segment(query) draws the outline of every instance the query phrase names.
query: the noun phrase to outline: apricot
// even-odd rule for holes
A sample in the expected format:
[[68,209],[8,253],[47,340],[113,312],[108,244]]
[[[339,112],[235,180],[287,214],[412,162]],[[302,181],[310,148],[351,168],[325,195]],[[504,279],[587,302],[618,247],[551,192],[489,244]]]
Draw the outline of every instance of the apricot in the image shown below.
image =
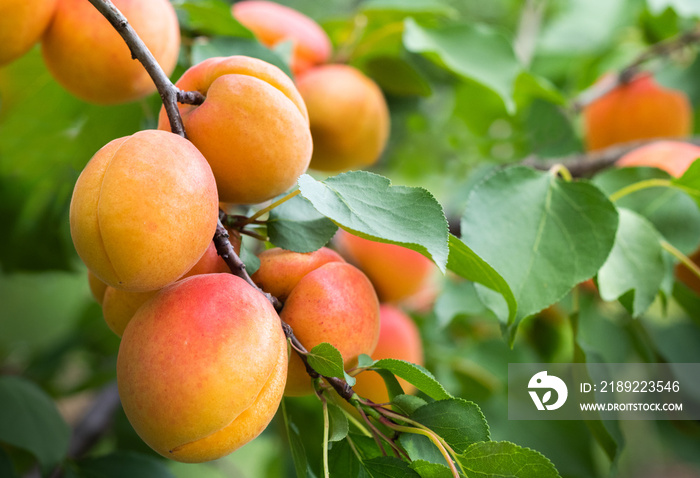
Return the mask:
[[[265,284],[264,291],[276,290],[279,296],[286,298],[280,317],[292,327],[296,336],[308,351],[322,342],[328,342],[338,349],[343,357],[346,369],[355,365],[360,354],[370,354],[375,348],[379,333],[379,305],[374,288],[362,272],[327,249],[323,248],[313,253],[303,254],[280,250],[274,252],[266,251],[261,259],[261,267],[253,277]],[[313,392],[312,383],[302,362],[295,353],[289,358],[289,368],[285,395],[298,396]]]
[[0,65],[7,64],[27,53],[35,43],[37,43],[47,27],[54,13],[57,0],[4,0],[0,4]]
[[329,262],[346,262],[339,254],[331,249],[324,247],[316,251],[306,254],[295,253],[279,248],[275,248],[264,251],[258,256],[261,262],[260,268],[251,276],[255,283],[263,290],[284,301],[298,283],[306,274]]
[[[413,320],[400,309],[390,304],[381,304],[380,309],[380,332],[378,342],[375,350],[371,355],[374,360],[389,358],[402,360],[423,366],[423,347],[419,331]],[[381,376],[376,371],[366,370],[355,377],[357,381],[353,389],[360,396],[371,400],[376,403],[386,403],[390,401],[386,386]],[[397,378],[405,393],[410,394],[415,391],[415,387],[401,378]]]
[[[307,169],[311,157],[312,145],[306,108],[300,95],[290,78],[277,67],[258,59],[242,56],[210,58],[188,69],[176,83],[179,88],[202,93],[206,98],[202,105],[178,105],[188,137],[207,159],[215,175],[221,202],[246,204],[262,202],[288,190]],[[160,109],[159,128],[169,130],[170,125],[164,109]]]
[[266,46],[271,48],[283,42],[292,42],[291,70],[297,76],[315,65],[325,63],[329,60],[332,49],[330,39],[323,29],[312,19],[296,10],[274,2],[261,0],[246,0],[233,4],[232,9],[232,14],[240,23],[253,32],[257,39]]
[[369,166],[377,161],[388,140],[390,123],[388,106],[380,89],[375,82],[353,67],[346,65],[335,64],[316,67],[299,76],[296,82],[308,109],[314,149],[310,167],[322,171],[338,171]]
[[[72,94],[88,102],[99,104],[116,104],[138,100],[156,91],[154,83],[140,62],[133,59],[130,50],[120,35],[92,4],[85,0],[59,0],[54,17],[42,40],[42,50],[46,64],[56,81]],[[113,0],[114,5],[122,12],[167,75],[171,74],[177,62],[179,51],[180,34],[178,21],[174,9],[168,0]]]
[[84,169],[76,183],[70,206],[70,226],[73,242],[79,255],[88,268],[101,280],[112,287],[139,292],[158,289],[178,279],[196,264],[208,247],[215,232],[218,215],[218,199],[214,177],[205,159],[190,142],[172,133],[154,130],[148,130],[111,141],[96,153]]
[[339,230],[334,239],[341,253],[352,263],[361,269],[368,277],[373,284],[381,302],[397,302],[406,300],[419,295],[434,296],[433,276],[435,272],[435,266],[431,261],[418,252],[396,245],[372,241],[350,234],[343,230]]
[[287,370],[287,346],[278,315],[264,296],[241,279],[231,274],[204,274],[185,279],[165,288],[141,307],[126,328],[120,346],[117,362],[117,374],[119,393],[125,413],[135,430],[146,443],[161,455],[181,462],[198,462],[214,460],[232,452],[261,433],[273,417],[282,398]]
[[88,275],[88,284],[92,295],[95,300],[101,305],[103,304],[103,301],[106,290],[109,287],[105,283],[95,276],[92,272],[88,270],[87,277]]
[[678,141],[656,141],[633,150],[622,156],[615,164],[620,167],[631,166],[644,166],[655,167],[664,170],[674,177],[680,177],[694,161],[700,157],[700,146],[689,143]]
[[622,85],[588,105],[583,112],[586,148],[590,150],[601,149],[614,144],[658,137],[686,137],[692,132],[692,109],[689,99],[682,91],[665,88],[657,84],[650,73],[639,75],[627,84]]
[[[145,302],[156,294],[158,290],[143,292],[132,292],[105,286],[106,290],[102,304],[103,308],[103,316],[110,329],[116,334],[121,337],[128,323],[138,310]],[[210,242],[209,246],[200,260],[179,280],[196,275],[216,273],[226,273],[231,272],[227,265],[217,253],[214,243]],[[240,255],[240,241],[233,246],[236,253]]]

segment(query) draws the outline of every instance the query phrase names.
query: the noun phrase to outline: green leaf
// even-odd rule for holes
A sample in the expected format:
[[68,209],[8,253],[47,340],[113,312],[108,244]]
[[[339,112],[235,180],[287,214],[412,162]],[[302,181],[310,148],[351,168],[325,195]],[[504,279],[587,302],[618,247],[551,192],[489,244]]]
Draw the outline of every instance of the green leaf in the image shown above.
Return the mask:
[[672,184],[682,190],[692,198],[700,209],[700,160],[696,159],[688,168],[683,175],[679,178],[672,180]]
[[357,478],[360,471],[360,461],[349,444],[347,439],[342,440],[331,444],[328,455],[328,459],[330,475],[336,478]]
[[700,4],[694,0],[647,0],[648,7],[655,15],[659,15],[669,8],[675,11],[680,16],[689,18],[696,17],[700,17]]
[[309,201],[301,197],[297,196],[272,209],[267,222],[267,229],[270,241],[274,245],[291,251],[303,253],[312,252],[319,249],[328,243],[338,229],[337,225],[321,214],[313,207]]
[[348,435],[349,427],[348,420],[344,412],[337,406],[331,403],[327,403],[328,407],[330,426],[329,441],[336,442],[343,440]]
[[392,400],[397,396],[404,395],[405,393],[400,384],[396,378],[393,373],[392,373],[387,370],[376,370],[375,372],[380,374],[385,384],[390,400]]
[[449,280],[443,282],[443,288],[435,303],[434,311],[437,319],[438,326],[442,328],[450,324],[455,317],[464,316],[471,316],[481,314],[485,311],[484,305],[479,299],[473,283],[466,281],[457,281]]
[[308,353],[307,358],[310,366],[320,374],[324,376],[331,377],[344,378],[344,365],[342,355],[334,346],[327,342],[323,342],[313,347]]
[[505,279],[518,302],[517,319],[508,321],[511,343],[518,323],[523,319],[558,301],[577,284],[593,276],[603,264],[613,246],[618,223],[617,211],[601,191],[587,181],[567,182],[552,174],[516,166],[495,173],[475,188],[469,197],[461,228],[464,242],[477,254],[491,265]]
[[407,415],[414,413],[417,409],[427,404],[427,402],[423,399],[414,395],[401,394],[396,396],[392,399],[392,405],[395,410],[400,413]]
[[[634,211],[648,219],[662,236],[670,243],[685,254],[690,254],[700,245],[700,210],[692,199],[686,194],[674,188],[662,187],[656,187],[641,190],[623,197],[616,201],[616,206]],[[610,195],[628,186],[638,182],[654,179],[671,179],[669,174],[659,169],[646,167],[628,167],[624,168],[612,168],[595,176],[592,182],[606,194]]]
[[245,38],[229,37],[217,37],[207,38],[201,37],[196,39],[191,48],[191,57],[194,65],[209,58],[223,56],[241,55],[253,57],[263,60],[274,65],[281,69],[284,73],[291,77],[291,71],[288,65],[276,50],[270,50],[255,40]]
[[361,3],[361,12],[368,13],[378,11],[394,11],[407,14],[428,13],[449,17],[454,16],[456,12],[447,2],[432,0],[412,0],[408,2],[404,0],[367,0]]
[[553,157],[560,157],[582,149],[582,145],[575,132],[571,119],[566,116],[561,108],[547,101],[535,99],[529,108],[525,118],[525,125],[526,133],[530,142],[532,153],[542,158]]
[[121,451],[112,453],[108,455],[80,460],[76,464],[78,477],[84,478],[120,478],[124,477],[135,478],[175,478],[175,476],[168,468],[165,464],[165,460],[138,453]]
[[307,478],[309,475],[309,467],[306,453],[302,439],[298,428],[291,418],[287,410],[286,399],[282,399],[282,405],[283,415],[292,456],[297,478]]
[[428,28],[418,25],[412,18],[405,20],[404,45],[408,51],[422,54],[455,74],[481,84],[497,93],[510,113],[514,113],[515,107],[513,96],[515,82],[522,69],[517,60],[510,42],[503,35],[484,25],[465,24],[434,28]]
[[523,478],[556,478],[560,476],[553,464],[545,457],[536,451],[518,446],[512,443],[504,442],[481,442],[473,444],[462,454],[458,456],[458,461],[466,470],[469,478],[498,478],[502,477]]
[[448,227],[442,208],[432,194],[423,188],[399,186],[391,186],[390,180],[381,176],[363,171],[354,171],[335,176],[322,181],[317,181],[307,174],[300,176],[299,181],[301,195],[310,201],[319,212],[352,234],[375,241],[396,244],[415,250],[432,259],[444,273],[448,255]]
[[419,460],[427,462],[446,466],[448,465],[444,457],[439,450],[429,438],[423,435],[408,433],[402,433],[399,438],[399,441],[401,445],[407,452],[411,460]]
[[607,301],[613,301],[630,292],[634,295],[630,312],[634,318],[645,312],[654,300],[661,286],[666,271],[660,242],[661,238],[651,223],[641,216],[627,209],[619,208],[619,215],[620,220],[614,246],[608,258],[598,273],[598,286],[601,298]]
[[419,408],[409,417],[426,426],[440,436],[459,454],[473,443],[490,440],[489,427],[483,414],[477,405],[463,399],[454,398],[454,399],[436,401]]
[[515,319],[517,311],[518,304],[509,284],[506,281],[498,272],[471,249],[461,240],[450,233],[449,240],[450,253],[447,268],[462,277],[485,286],[501,294],[507,305],[508,311],[508,323],[512,323]]
[[420,478],[417,472],[411,469],[408,463],[395,457],[382,456],[384,457],[373,458],[363,462],[363,467],[368,477],[375,478]]
[[182,22],[184,28],[195,31],[201,34],[241,37],[251,39],[255,38],[253,34],[233,17],[230,4],[220,0],[179,0],[175,2],[176,9],[185,13],[185,17]]
[[61,416],[51,398],[36,385],[22,378],[11,376],[2,376],[0,382],[0,441],[28,451],[35,456],[44,469],[48,469],[61,461],[67,453],[70,439],[70,429]]
[[411,463],[410,467],[415,471],[423,478],[452,478],[453,476],[449,468],[445,465],[432,463],[424,460],[416,460]]
[[431,88],[427,79],[409,62],[401,58],[386,55],[370,57],[364,64],[364,71],[386,92],[393,95],[412,95],[429,96],[431,93]]
[[0,476],[7,478],[18,478],[19,476],[16,472],[9,456],[4,449],[0,446]]
[[390,372],[412,384],[421,391],[430,397],[436,400],[448,399],[452,397],[434,377],[431,373],[422,367],[401,360],[393,359],[382,359],[375,362],[373,367],[390,371]]

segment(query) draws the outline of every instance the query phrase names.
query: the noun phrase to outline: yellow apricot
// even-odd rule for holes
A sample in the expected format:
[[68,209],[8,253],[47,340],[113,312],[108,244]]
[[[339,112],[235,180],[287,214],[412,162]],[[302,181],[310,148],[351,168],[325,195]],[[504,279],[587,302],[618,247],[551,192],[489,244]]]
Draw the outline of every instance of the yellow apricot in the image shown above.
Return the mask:
[[54,13],[57,0],[3,0],[0,4],[0,66],[9,63],[25,54],[41,37],[48,25]]
[[[175,84],[179,89],[201,92],[206,98],[201,105],[178,105],[188,137],[210,163],[216,179],[221,202],[247,204],[262,202],[288,190],[307,169],[311,156],[312,144],[306,107],[292,80],[278,68],[261,60],[243,56],[210,58],[188,69]],[[164,110],[161,109],[158,128],[170,131],[170,124]]]
[[310,121],[314,149],[310,167],[321,171],[339,171],[370,166],[378,160],[387,142],[389,134],[389,110],[380,88],[369,78],[352,66],[335,64],[321,66],[313,68],[297,78],[297,85],[307,107]]
[[141,292],[158,289],[178,279],[196,264],[206,250],[215,232],[218,214],[218,200],[214,178],[206,161],[192,144],[175,134],[156,130],[148,130],[111,141],[96,153],[84,169],[75,185],[70,210],[71,235],[77,252],[88,268],[101,280],[112,287]]
[[[113,27],[88,0],[58,0],[56,13],[42,40],[42,50],[46,65],[56,80],[72,94],[88,102],[100,104],[115,104],[138,100],[156,91],[156,86],[141,63],[133,58],[126,43]],[[179,26],[174,9],[168,0],[113,0],[114,4],[127,19],[166,74],[172,73],[177,62],[180,38]]]

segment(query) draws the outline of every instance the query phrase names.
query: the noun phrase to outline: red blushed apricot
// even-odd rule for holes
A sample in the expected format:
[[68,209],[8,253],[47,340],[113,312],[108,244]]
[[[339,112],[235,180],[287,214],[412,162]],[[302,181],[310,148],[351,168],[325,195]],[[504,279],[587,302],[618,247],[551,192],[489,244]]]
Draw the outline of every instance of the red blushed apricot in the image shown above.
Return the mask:
[[[178,105],[189,140],[203,153],[211,166],[216,179],[221,201],[240,204],[258,203],[269,199],[291,188],[308,167],[312,150],[312,144],[306,107],[292,80],[276,67],[261,60],[242,56],[211,58],[188,69],[175,84],[179,89],[201,92],[206,98],[202,105]],[[170,124],[163,108],[159,120],[159,129],[170,130]]]
[[586,148],[590,150],[601,149],[614,144],[657,137],[687,137],[692,130],[692,108],[686,95],[681,91],[664,88],[657,84],[650,74],[641,74],[630,82],[615,89],[587,106],[583,111]]
[[139,292],[158,289],[178,279],[196,264],[209,246],[216,228],[218,213],[218,200],[215,181],[208,163],[190,142],[172,133],[154,130],[148,130],[111,141],[93,156],[76,182],[70,209],[70,222],[71,234],[77,252],[88,268],[101,280],[112,287]]
[[616,163],[617,167],[636,166],[644,166],[655,167],[664,170],[674,177],[680,177],[694,161],[700,157],[700,146],[689,143],[678,141],[657,141],[637,148],[622,156]]
[[297,76],[315,65],[327,62],[331,53],[331,45],[329,37],[321,27],[313,20],[307,16],[291,8],[270,1],[258,0],[247,0],[235,3],[232,7],[232,14],[236,19],[253,33],[262,44],[271,48],[280,43],[288,41],[292,42],[291,70]]
[[127,417],[138,434],[146,443],[163,456],[182,462],[198,462],[214,460],[232,452],[261,433],[273,417],[282,398],[287,370],[287,346],[278,315],[264,296],[241,279],[230,274],[204,274],[182,280],[162,290],[140,308],[124,332],[117,359],[117,375],[120,398]]
[[[355,366],[359,354],[370,354],[374,351],[379,335],[379,305],[374,289],[364,274],[352,265],[340,262],[330,262],[305,275],[293,289],[286,301],[280,317],[291,326],[296,336],[308,351],[322,342],[328,342],[339,350],[344,360],[345,369]],[[292,396],[304,395],[313,392],[311,380],[302,362],[294,353],[290,358],[288,376],[285,394]]]
[[[156,91],[156,86],[140,62],[133,59],[130,51],[123,39],[94,6],[85,0],[59,0],[54,17],[42,40],[43,55],[47,66],[56,80],[72,94],[88,102],[100,104],[115,104],[137,100]],[[180,34],[179,25],[174,9],[168,0],[113,0],[114,5],[121,11],[139,36],[144,42],[167,75],[173,72],[179,52]]]
[[417,252],[397,245],[375,242],[350,234],[343,230],[339,230],[334,240],[342,254],[365,273],[375,286],[379,299],[383,302],[396,302],[405,300],[415,295],[420,294],[434,295],[433,290],[432,278],[435,271],[435,266],[429,259]]
[[20,57],[30,50],[33,45],[38,42],[48,25],[54,13],[57,0],[3,0],[0,4],[0,65],[6,64]]
[[284,301],[302,278],[308,273],[329,262],[345,262],[343,258],[333,250],[325,247],[311,253],[296,253],[279,248],[275,248],[264,251],[258,256],[261,262],[261,266],[252,277],[255,283],[263,290]]
[[321,171],[338,171],[369,166],[377,161],[387,142],[389,134],[389,110],[381,90],[373,81],[351,65],[322,65],[312,69],[297,78],[297,85],[308,109],[314,149],[310,167]]
[[[424,362],[422,341],[417,327],[411,318],[398,308],[388,304],[381,304],[380,309],[380,333],[376,349],[371,355],[374,360],[389,358],[402,360],[422,366]],[[363,398],[367,398],[376,403],[385,403],[389,401],[389,396],[383,378],[375,371],[364,371],[356,376],[357,383],[353,388],[355,392]],[[405,393],[409,394],[415,392],[415,387],[401,378],[397,378]]]

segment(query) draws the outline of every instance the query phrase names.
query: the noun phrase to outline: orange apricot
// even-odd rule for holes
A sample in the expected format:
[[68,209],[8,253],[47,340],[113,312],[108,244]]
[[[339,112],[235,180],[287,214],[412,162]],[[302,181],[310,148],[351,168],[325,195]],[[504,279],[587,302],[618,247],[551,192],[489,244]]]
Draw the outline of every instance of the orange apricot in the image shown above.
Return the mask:
[[106,290],[109,287],[105,283],[98,278],[89,270],[88,270],[87,274],[88,278],[88,282],[91,293],[94,299],[102,306],[103,302]]
[[346,65],[335,64],[321,66],[311,69],[297,78],[297,85],[308,109],[314,149],[310,167],[321,171],[338,171],[370,166],[378,160],[388,140],[390,123],[388,106],[380,89],[375,82],[353,67]]
[[264,296],[241,279],[231,274],[205,274],[187,278],[163,289],[139,309],[126,328],[120,346],[117,363],[118,388],[125,414],[140,437],[157,452],[166,457],[183,462],[202,462],[216,459],[228,454],[259,435],[275,414],[283,394],[287,369],[287,346],[278,315]]
[[351,234],[343,230],[339,230],[334,239],[341,253],[352,263],[361,269],[373,283],[381,302],[397,302],[406,300],[414,296],[423,295],[434,296],[432,279],[435,272],[435,266],[431,261],[418,252],[396,245],[371,241]]
[[692,109],[689,99],[682,91],[665,88],[656,83],[651,74],[641,74],[628,83],[617,87],[607,94],[588,105],[583,112],[586,148],[590,150],[598,150],[614,144],[659,137],[687,137],[692,130]]
[[57,0],[3,0],[0,4],[0,65],[5,65],[20,57],[30,50],[39,40],[46,29],[54,13]]
[[76,182],[70,206],[70,226],[73,242],[79,255],[88,268],[101,280],[112,287],[139,292],[158,289],[178,279],[196,264],[207,249],[216,229],[218,214],[218,199],[214,177],[207,162],[191,143],[175,134],[156,130],[148,130],[112,141],[97,152],[89,162]]
[[644,166],[655,167],[664,170],[674,177],[680,177],[693,162],[700,157],[700,146],[689,143],[678,141],[667,141],[661,140],[645,145],[635,149],[622,156],[615,164],[620,167],[631,166]]
[[[139,61],[133,59],[130,51],[124,40],[94,6],[85,0],[59,0],[54,17],[42,40],[42,50],[46,65],[56,80],[72,94],[88,102],[100,104],[115,104],[138,100],[156,91],[155,84]],[[168,0],[113,0],[114,5],[119,9],[151,52],[166,74],[172,73],[177,62],[180,39],[179,25],[174,9]]]
[[[375,360],[390,358],[402,360],[422,366],[424,362],[422,341],[417,327],[413,320],[400,309],[390,304],[381,304],[380,309],[380,333],[377,345],[371,356]],[[389,396],[383,378],[376,372],[368,370],[356,375],[356,384],[353,388],[355,392],[363,398],[367,398],[376,403],[384,403],[389,402]],[[410,394],[415,391],[415,387],[401,378],[397,378],[405,393]]]
[[271,1],[259,0],[246,0],[234,3],[232,7],[232,14],[240,23],[253,32],[259,41],[266,46],[271,48],[283,42],[292,41],[291,70],[297,76],[315,65],[326,63],[329,59],[332,49],[330,39],[323,29],[313,20],[307,16],[289,7]]
[[[258,59],[241,56],[210,58],[188,69],[176,83],[180,89],[201,92],[206,98],[201,105],[178,105],[189,140],[202,152],[210,164],[216,178],[221,202],[241,204],[260,203],[290,189],[301,174],[306,171],[311,157],[312,144],[306,107],[291,79],[275,66]],[[163,108],[159,120],[159,129],[170,130],[170,124]]]

